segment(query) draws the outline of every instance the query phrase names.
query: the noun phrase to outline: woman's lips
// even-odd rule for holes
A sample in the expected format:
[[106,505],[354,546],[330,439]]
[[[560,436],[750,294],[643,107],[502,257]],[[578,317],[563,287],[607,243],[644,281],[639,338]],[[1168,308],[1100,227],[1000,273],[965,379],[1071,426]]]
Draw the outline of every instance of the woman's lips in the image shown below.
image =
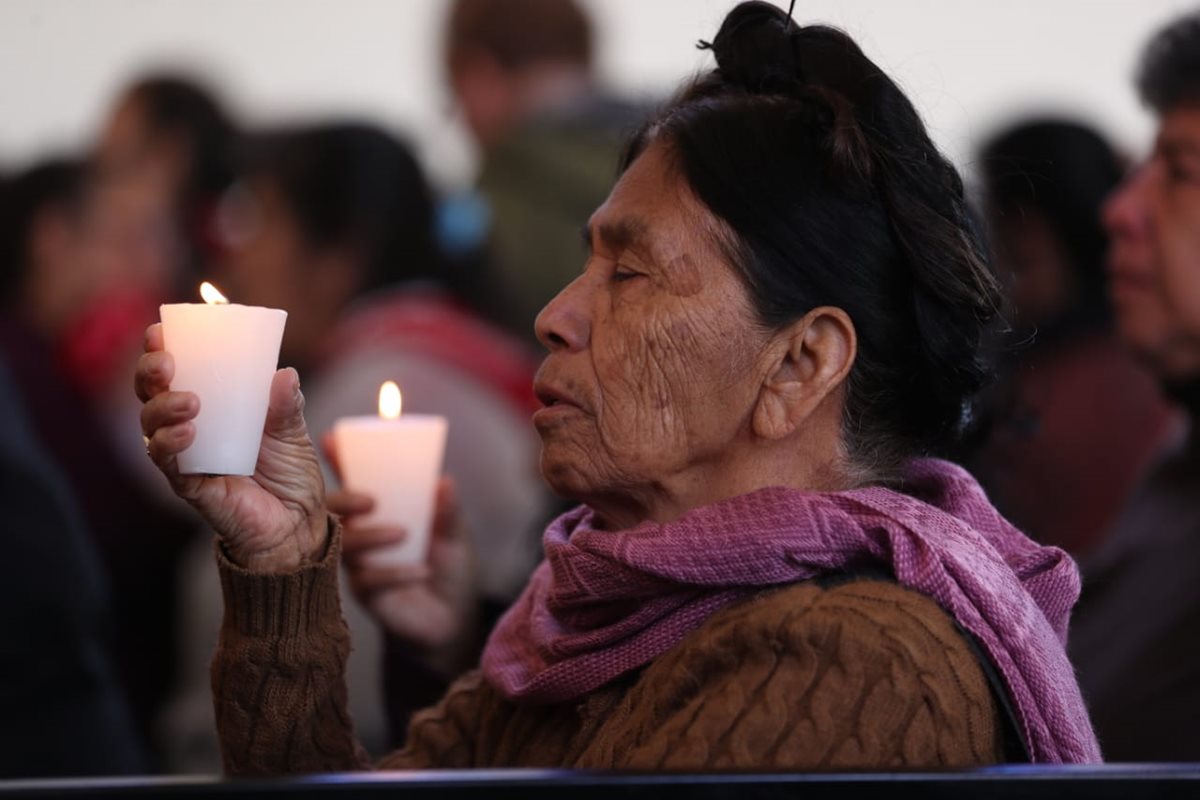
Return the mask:
[[544,406],[548,407],[560,404],[570,404],[575,405],[566,393],[551,387],[541,386],[535,386],[535,393],[538,399]]
[[533,416],[534,422],[545,421],[569,413],[582,410],[581,406],[569,392],[551,384],[539,381],[534,386],[535,395],[544,407],[536,411]]

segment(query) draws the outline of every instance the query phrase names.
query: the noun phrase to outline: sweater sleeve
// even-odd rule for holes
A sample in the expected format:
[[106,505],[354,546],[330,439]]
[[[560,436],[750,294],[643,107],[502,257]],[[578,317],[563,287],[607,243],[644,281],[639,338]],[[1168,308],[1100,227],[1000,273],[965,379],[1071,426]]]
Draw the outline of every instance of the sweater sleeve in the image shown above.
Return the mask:
[[581,759],[579,767],[615,765],[634,770],[923,768],[991,763],[1002,760],[998,718],[990,689],[972,650],[948,617],[933,601],[891,583],[864,581],[827,589],[803,583],[726,611],[649,668]]
[[340,526],[331,522],[331,543],[323,560],[287,574],[272,575],[252,573],[232,563],[216,546],[225,612],[211,671],[217,729],[225,771],[235,775],[260,775],[351,770],[369,767],[368,755],[355,738],[347,710],[346,663],[350,647],[349,633],[341,615],[337,573],[340,554]]
[[[341,529],[334,523],[328,550],[322,561],[281,576],[250,573],[229,561],[218,545],[216,550],[226,611],[211,671],[217,727],[225,771],[233,775],[268,775],[371,769],[370,757],[356,739],[347,709],[345,670],[350,647],[350,634],[342,618],[338,589]],[[406,747],[384,758],[377,766],[384,769],[463,768],[473,766],[486,719],[503,718],[501,701],[486,686],[476,671],[457,680],[439,703],[412,718]]]

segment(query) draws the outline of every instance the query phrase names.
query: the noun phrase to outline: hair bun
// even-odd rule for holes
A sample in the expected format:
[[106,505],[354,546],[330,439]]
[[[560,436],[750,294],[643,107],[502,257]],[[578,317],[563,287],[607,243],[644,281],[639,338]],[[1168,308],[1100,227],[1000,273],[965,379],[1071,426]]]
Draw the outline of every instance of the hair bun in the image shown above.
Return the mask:
[[755,92],[777,89],[780,84],[795,84],[803,79],[793,36],[800,31],[787,13],[772,4],[758,0],[753,0],[738,5],[725,19],[712,43],[702,41],[699,46],[713,51],[719,71],[725,80]]
[[845,32],[825,25],[799,26],[780,8],[762,0],[749,0],[736,6],[726,18],[712,43],[701,42],[699,47],[713,50],[719,73],[724,80],[754,93],[798,94],[805,90],[818,90],[828,96],[840,96],[855,110],[872,109],[879,101],[879,93],[891,85],[890,81]]

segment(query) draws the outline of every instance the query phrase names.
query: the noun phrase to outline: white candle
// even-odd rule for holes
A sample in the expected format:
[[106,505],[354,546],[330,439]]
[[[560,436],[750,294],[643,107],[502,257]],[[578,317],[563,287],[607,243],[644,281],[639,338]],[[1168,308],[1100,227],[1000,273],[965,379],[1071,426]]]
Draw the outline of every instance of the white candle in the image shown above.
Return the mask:
[[165,304],[160,307],[164,347],[174,358],[175,374],[170,386],[173,391],[191,391],[199,396],[200,410],[194,421],[197,433],[192,444],[177,457],[181,474],[253,475],[255,469],[269,401],[270,386],[275,372],[287,314],[283,310],[231,304],[207,281],[201,287],[204,304]]
[[379,415],[343,418],[336,421],[333,432],[342,481],[346,488],[369,495],[375,500],[375,507],[359,524],[404,528],[407,533],[406,541],[381,551],[373,557],[379,565],[423,563],[427,559],[437,481],[441,472],[447,429],[445,416],[400,414],[401,399],[398,387],[389,381],[380,388]]

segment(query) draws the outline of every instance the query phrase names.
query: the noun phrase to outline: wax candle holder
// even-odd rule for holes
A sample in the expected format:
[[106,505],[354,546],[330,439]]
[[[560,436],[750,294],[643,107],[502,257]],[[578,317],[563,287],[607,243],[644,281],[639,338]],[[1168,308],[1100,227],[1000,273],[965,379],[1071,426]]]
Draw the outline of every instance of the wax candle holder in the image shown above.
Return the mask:
[[164,347],[173,357],[176,367],[170,390],[194,392],[199,397],[200,411],[194,421],[196,433],[193,443],[177,456],[180,474],[252,475],[255,470],[269,402],[270,388],[276,369],[287,314],[283,310],[218,302],[199,304],[165,304],[160,307]]
[[380,415],[342,418],[335,422],[333,433],[342,482],[346,488],[369,495],[376,501],[373,510],[356,524],[366,526],[402,527],[407,533],[407,540],[390,548],[382,548],[371,556],[379,566],[424,563],[428,555],[437,483],[441,472],[448,426],[446,418],[438,415],[399,414],[400,392],[390,382],[381,388]]

